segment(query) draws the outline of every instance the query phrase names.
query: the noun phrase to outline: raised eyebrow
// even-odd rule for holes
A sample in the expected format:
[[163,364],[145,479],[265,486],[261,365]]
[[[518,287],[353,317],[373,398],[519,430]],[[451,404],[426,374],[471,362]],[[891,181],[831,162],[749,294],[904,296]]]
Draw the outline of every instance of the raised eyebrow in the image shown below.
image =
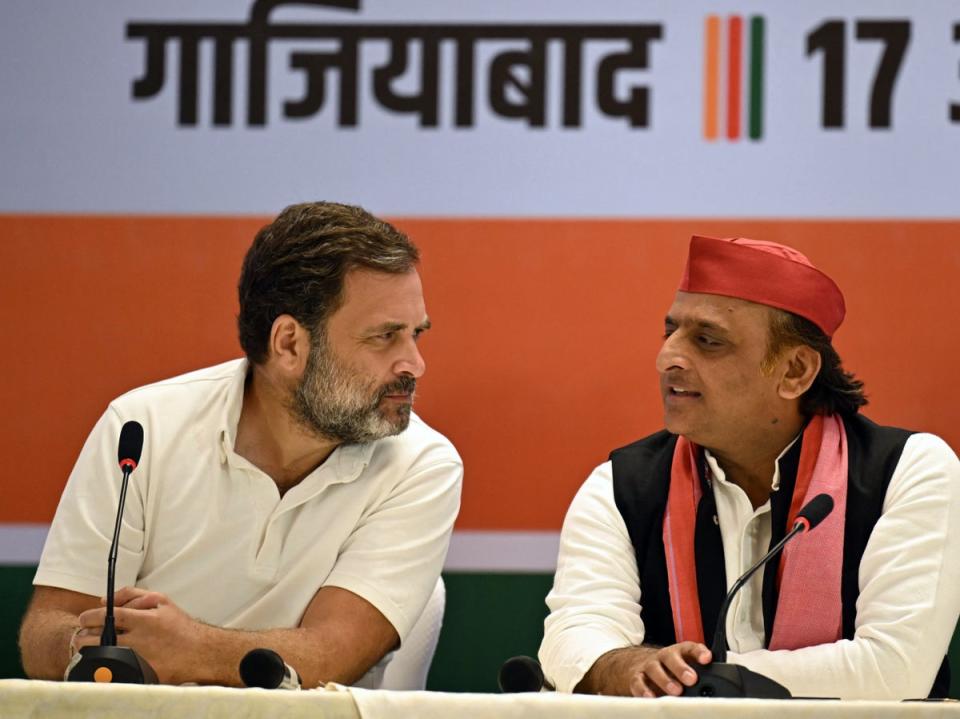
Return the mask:
[[425,331],[431,329],[432,323],[430,319],[426,318],[422,323],[415,328],[418,331]]

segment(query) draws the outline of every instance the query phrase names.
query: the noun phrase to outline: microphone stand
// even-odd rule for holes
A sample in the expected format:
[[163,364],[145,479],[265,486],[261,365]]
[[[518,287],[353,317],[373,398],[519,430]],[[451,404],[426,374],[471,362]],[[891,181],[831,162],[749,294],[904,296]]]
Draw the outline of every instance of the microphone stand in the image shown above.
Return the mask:
[[788,689],[774,680],[739,665],[727,663],[726,617],[733,597],[759,569],[780,552],[788,541],[809,527],[805,519],[796,523],[791,531],[743,575],[735,583],[724,599],[718,614],[718,620],[711,652],[715,660],[698,670],[698,680],[693,686],[684,687],[683,696],[700,697],[718,697],[735,698],[742,697],[780,699],[793,698]]
[[100,646],[85,646],[80,649],[68,666],[65,675],[66,681],[87,681],[106,683],[157,684],[158,679],[154,669],[131,648],[117,646],[114,612],[115,567],[117,560],[120,529],[129,477],[136,465],[132,460],[122,460],[121,465],[123,472],[119,503],[111,547],[108,558],[108,580],[105,617]]

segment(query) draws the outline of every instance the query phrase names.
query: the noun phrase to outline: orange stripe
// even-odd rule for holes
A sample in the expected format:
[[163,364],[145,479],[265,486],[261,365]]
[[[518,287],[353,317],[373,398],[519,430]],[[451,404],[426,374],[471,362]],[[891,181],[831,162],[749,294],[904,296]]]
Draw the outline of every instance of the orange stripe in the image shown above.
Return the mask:
[[[864,379],[871,399],[867,414],[877,421],[936,432],[960,448],[960,434],[951,392],[944,391],[943,372],[931,371],[960,357],[960,333],[949,331],[940,319],[960,304],[960,221],[634,220],[550,220],[404,219],[397,222],[422,248],[426,301],[435,328],[422,339],[428,367],[416,408],[424,418],[453,439],[467,464],[460,529],[557,529],[578,486],[611,449],[661,428],[662,414],[654,366],[664,316],[679,280],[689,235],[747,236],[794,245],[834,278],[847,295],[848,318],[837,334],[837,346],[848,367]],[[264,218],[197,218],[0,216],[0,405],[0,451],[4,459],[4,500],[0,505],[0,522],[46,522],[52,517],[63,483],[89,430],[110,399],[130,387],[237,356],[235,286],[242,255]]]
[[742,65],[742,17],[733,15],[728,18],[728,85],[727,108],[727,139],[735,140],[739,138],[741,121]]
[[716,15],[708,15],[705,24],[705,58],[704,81],[704,135],[707,140],[716,140],[719,135],[719,75],[720,53],[720,18]]

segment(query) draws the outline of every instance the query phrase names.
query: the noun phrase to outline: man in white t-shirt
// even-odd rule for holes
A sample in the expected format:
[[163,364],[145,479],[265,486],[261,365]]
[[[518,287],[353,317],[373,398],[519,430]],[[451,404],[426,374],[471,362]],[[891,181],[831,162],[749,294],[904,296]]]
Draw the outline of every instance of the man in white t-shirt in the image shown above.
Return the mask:
[[79,647],[99,644],[105,611],[101,601],[120,485],[116,461],[119,430],[126,421],[140,421],[145,433],[143,453],[128,489],[117,566],[116,621],[119,645],[130,646],[155,669],[161,682],[239,685],[238,663],[251,648],[272,648],[297,670],[308,688],[330,680],[352,684],[372,670],[407,634],[423,609],[440,573],[459,504],[462,463],[452,444],[411,412],[416,384],[426,368],[416,340],[430,327],[417,268],[418,250],[400,231],[357,207],[321,202],[290,206],[259,232],[245,258],[239,284],[239,335],[246,357],[134,390],[112,402],[88,438],[61,498],[34,582],[36,590],[20,631],[23,666],[30,677],[57,679]]

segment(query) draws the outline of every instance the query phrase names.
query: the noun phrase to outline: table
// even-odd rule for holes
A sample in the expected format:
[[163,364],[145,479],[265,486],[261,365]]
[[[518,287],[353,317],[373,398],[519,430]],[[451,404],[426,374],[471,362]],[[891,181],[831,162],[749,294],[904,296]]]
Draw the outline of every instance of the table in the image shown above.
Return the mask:
[[171,686],[105,685],[22,680],[0,680],[0,718],[5,719],[180,719],[263,719],[282,716],[287,719],[360,719],[357,706],[349,691],[280,692],[260,689],[234,689],[222,687],[179,687]]
[[776,715],[777,719],[819,719],[826,715],[843,719],[960,719],[960,702],[899,702],[795,700],[783,701],[662,698],[655,700],[562,695],[553,693],[505,695],[361,690],[337,686],[311,691],[291,692],[215,687],[191,687],[104,685],[16,680],[0,680],[0,715],[5,719],[93,719],[196,719],[257,719],[280,716],[286,719],[434,719],[625,719],[640,716],[656,719],[745,719],[752,715],[759,719]]

